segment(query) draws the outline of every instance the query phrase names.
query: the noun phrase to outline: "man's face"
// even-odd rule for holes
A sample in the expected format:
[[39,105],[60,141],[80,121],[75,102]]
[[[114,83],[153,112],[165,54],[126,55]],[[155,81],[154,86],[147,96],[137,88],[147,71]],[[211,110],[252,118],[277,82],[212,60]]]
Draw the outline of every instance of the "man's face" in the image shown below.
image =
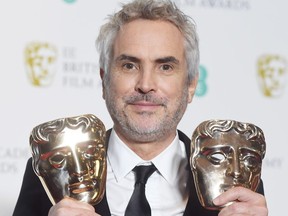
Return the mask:
[[66,196],[74,198],[78,200],[93,204],[97,203],[102,195],[102,192],[105,187],[106,174],[105,147],[104,149],[105,142],[104,137],[99,137],[99,134],[92,131],[93,130],[83,133],[81,128],[74,129],[65,128],[62,132],[57,135],[49,144],[38,144],[41,152],[40,160],[37,167],[42,181],[48,190],[52,199],[56,203],[58,202]]
[[235,186],[240,186],[251,189],[255,191],[260,180],[262,160],[262,152],[260,144],[255,144],[249,141],[247,141],[245,137],[234,132],[233,130],[229,132],[219,132],[215,138],[205,138],[202,140],[198,140],[200,149],[198,154],[193,154],[192,162],[193,166],[192,170],[194,175],[198,196],[200,193],[200,201],[202,205],[212,209],[214,208],[212,200],[222,193]]
[[171,134],[175,135],[176,127],[182,117],[187,105],[192,99],[196,84],[196,80],[189,85],[184,49],[184,39],[178,28],[168,22],[144,20],[140,19],[131,22],[123,26],[116,38],[114,46],[114,53],[109,76],[110,81],[104,84],[103,96],[106,101],[107,107],[114,122],[114,127],[119,136],[123,139],[139,141],[152,141],[166,137]]

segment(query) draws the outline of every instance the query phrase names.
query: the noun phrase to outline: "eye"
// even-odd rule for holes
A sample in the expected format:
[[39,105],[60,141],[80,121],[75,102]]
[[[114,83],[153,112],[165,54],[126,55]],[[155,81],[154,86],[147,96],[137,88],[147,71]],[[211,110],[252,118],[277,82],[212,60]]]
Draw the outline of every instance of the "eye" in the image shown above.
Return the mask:
[[60,168],[64,166],[66,161],[66,158],[64,154],[62,153],[56,152],[58,153],[56,153],[50,157],[49,158],[49,163],[55,168]]
[[243,159],[245,166],[249,168],[250,169],[257,169],[261,163],[262,162],[261,159],[260,159],[256,156],[252,155],[248,155],[243,158]]
[[122,67],[127,70],[137,69],[136,68],[136,66],[134,64],[130,63],[125,63],[125,65],[124,63]]
[[84,153],[85,154],[83,154],[86,159],[90,159],[91,158],[96,157],[99,152],[98,153],[98,148],[94,147],[96,146],[90,146],[92,147],[88,147]]
[[279,69],[279,74],[282,75],[285,73],[285,70],[282,68]]
[[225,160],[226,159],[226,155],[225,157],[224,153],[220,152],[214,152],[210,153],[207,157],[213,164],[219,164]]
[[163,64],[162,66],[161,64],[161,68],[160,66],[161,70],[165,71],[169,71],[173,69],[173,67],[171,65],[167,64]]
[[212,164],[217,165],[218,165],[225,160],[226,160],[227,157],[225,153],[219,149],[215,149],[205,148],[203,152],[202,153]]

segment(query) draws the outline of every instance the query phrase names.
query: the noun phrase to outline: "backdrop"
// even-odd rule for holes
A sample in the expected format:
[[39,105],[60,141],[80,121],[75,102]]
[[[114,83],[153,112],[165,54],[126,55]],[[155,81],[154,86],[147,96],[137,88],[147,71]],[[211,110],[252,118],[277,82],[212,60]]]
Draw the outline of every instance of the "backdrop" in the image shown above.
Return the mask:
[[[120,2],[115,0],[96,1],[95,0],[12,0],[0,2],[0,19],[1,33],[0,48],[1,70],[0,89],[1,107],[0,178],[1,192],[0,209],[3,216],[11,215],[19,193],[27,160],[30,156],[29,135],[33,127],[41,123],[58,118],[90,113],[97,115],[109,129],[112,125],[101,95],[101,83],[99,78],[98,57],[94,44],[100,26],[108,15],[120,8]],[[203,121],[212,118],[231,119],[253,123],[262,128],[266,136],[267,152],[264,162],[262,176],[265,186],[265,191],[271,216],[283,215],[285,211],[285,200],[288,191],[286,185],[288,174],[286,154],[288,150],[287,115],[288,102],[287,73],[288,47],[287,38],[288,0],[175,0],[175,3],[195,20],[199,32],[201,56],[200,79],[195,97],[179,126],[189,137],[197,125]]]

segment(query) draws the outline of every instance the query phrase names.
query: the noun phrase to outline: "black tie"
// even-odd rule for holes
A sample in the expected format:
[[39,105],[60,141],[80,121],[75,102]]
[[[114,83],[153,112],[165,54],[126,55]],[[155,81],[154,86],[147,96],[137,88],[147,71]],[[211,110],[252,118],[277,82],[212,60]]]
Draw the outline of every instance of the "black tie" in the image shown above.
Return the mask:
[[156,169],[156,167],[152,164],[153,165],[145,166],[137,166],[132,170],[135,174],[135,179],[136,179],[133,193],[128,204],[125,212],[125,216],[150,216],[151,214],[151,209],[145,195],[145,185],[148,179]]

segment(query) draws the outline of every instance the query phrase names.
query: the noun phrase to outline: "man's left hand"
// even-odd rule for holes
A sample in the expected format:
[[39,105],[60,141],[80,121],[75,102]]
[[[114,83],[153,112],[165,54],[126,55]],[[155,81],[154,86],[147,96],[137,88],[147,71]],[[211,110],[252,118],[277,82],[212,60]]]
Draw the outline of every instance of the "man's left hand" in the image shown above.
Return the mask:
[[233,203],[225,207],[220,211],[219,216],[257,216],[268,216],[268,210],[265,197],[262,195],[245,188],[241,187],[236,187],[230,189],[213,200],[214,204],[218,206],[222,206],[230,202],[232,202]]

